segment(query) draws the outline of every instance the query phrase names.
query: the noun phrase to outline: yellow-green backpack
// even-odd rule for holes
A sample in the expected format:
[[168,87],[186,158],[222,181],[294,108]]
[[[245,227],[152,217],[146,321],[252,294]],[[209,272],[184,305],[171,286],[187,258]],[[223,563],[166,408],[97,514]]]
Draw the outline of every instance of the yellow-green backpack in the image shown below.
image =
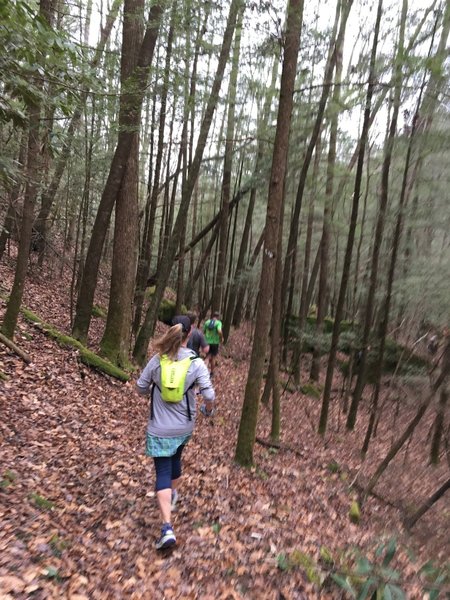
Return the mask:
[[164,401],[171,403],[178,403],[183,399],[184,393],[184,389],[187,372],[192,361],[196,357],[187,357],[183,359],[174,361],[166,355],[162,355],[160,359],[161,373],[161,396]]

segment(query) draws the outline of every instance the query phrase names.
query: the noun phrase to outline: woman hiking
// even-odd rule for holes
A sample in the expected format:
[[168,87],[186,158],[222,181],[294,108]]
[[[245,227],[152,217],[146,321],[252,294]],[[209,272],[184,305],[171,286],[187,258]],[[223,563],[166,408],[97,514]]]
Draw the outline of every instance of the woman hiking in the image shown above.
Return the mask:
[[181,455],[193,432],[196,415],[196,388],[202,396],[205,403],[200,409],[205,416],[212,416],[214,409],[215,394],[205,362],[186,346],[191,330],[191,321],[186,315],[174,317],[172,327],[155,344],[156,353],[151,359],[142,372],[137,382],[138,393],[145,395],[150,392],[151,400],[150,418],[148,422],[146,440],[146,455],[153,457],[156,476],[156,494],[162,520],[161,536],[156,543],[157,550],[167,548],[177,543],[171,522],[171,512],[174,508],[178,498],[178,489],[181,473]]

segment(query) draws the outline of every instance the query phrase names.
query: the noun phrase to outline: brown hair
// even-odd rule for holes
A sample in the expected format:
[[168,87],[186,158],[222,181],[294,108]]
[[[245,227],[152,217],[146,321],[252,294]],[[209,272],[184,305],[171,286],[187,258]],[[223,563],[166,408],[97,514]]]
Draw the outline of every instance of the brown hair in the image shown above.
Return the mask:
[[176,324],[169,329],[162,337],[157,340],[154,346],[157,352],[160,356],[165,355],[172,359],[175,359],[179,349],[184,340],[187,338],[189,332],[183,332],[182,324]]
[[189,312],[187,316],[189,317],[192,326],[195,326],[197,319],[197,314],[194,312]]

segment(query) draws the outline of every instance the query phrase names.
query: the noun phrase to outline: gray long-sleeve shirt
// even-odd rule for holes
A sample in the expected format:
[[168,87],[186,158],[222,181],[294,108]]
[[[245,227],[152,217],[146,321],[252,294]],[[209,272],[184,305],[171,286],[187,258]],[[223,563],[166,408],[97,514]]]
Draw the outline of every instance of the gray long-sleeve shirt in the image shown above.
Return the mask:
[[[186,393],[180,403],[170,403],[163,400],[160,393],[161,383],[161,371],[159,355],[154,355],[142,372],[137,382],[138,393],[145,395],[150,393],[152,385],[156,384],[153,390],[153,419],[151,414],[148,422],[147,431],[150,435],[161,437],[174,437],[192,433],[194,428],[196,413],[196,390],[192,389],[193,384],[207,401],[215,401],[215,393],[211,383],[208,370],[202,359],[196,358],[192,361],[187,372],[184,389],[188,396],[191,419],[189,421]],[[182,346],[178,352],[177,359],[180,360],[189,356],[194,356],[193,351]]]

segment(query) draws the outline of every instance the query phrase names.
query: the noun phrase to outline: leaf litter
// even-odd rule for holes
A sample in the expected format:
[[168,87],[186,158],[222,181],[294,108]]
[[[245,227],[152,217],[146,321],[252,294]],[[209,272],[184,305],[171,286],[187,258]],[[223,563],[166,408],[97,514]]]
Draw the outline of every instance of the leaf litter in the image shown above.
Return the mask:
[[[134,392],[133,385],[120,383],[80,364],[74,351],[62,349],[32,325],[20,320],[16,340],[33,359],[29,366],[0,345],[0,367],[9,377],[1,383],[1,436],[0,491],[0,598],[68,599],[72,600],[121,598],[268,599],[341,598],[343,593],[336,587],[320,588],[305,568],[281,569],[286,556],[307,556],[317,561],[324,547],[334,554],[355,546],[369,554],[379,540],[395,532],[401,541],[413,547],[420,560],[447,558],[449,511],[436,506],[418,523],[411,537],[403,530],[398,504],[429,495],[445,476],[445,466],[427,468],[423,440],[427,433],[426,423],[414,439],[410,449],[397,460],[380,483],[379,498],[370,498],[364,506],[359,524],[353,524],[347,516],[355,495],[349,484],[363,473],[371,473],[389,446],[391,413],[387,409],[363,466],[358,455],[364,433],[363,423],[350,435],[339,421],[338,400],[332,404],[330,432],[323,441],[311,426],[317,422],[321,402],[300,393],[282,393],[282,450],[255,444],[255,467],[249,470],[238,467],[233,459],[251,348],[249,323],[234,333],[222,352],[215,380],[219,411],[212,421],[199,417],[195,434],[184,454],[184,472],[179,507],[172,518],[179,543],[171,553],[160,555],[153,548],[160,525],[155,495],[152,463],[143,454],[149,403]],[[68,282],[44,272],[32,274],[24,299],[25,304],[47,321],[68,332]],[[399,558],[408,587],[408,598],[422,597],[414,579],[417,569],[401,554]],[[257,436],[267,439],[270,431],[270,412],[261,406]],[[91,345],[99,344],[103,323],[93,318]],[[13,261],[0,267],[2,280],[11,286]],[[409,409],[402,412],[403,423],[408,421]]]

